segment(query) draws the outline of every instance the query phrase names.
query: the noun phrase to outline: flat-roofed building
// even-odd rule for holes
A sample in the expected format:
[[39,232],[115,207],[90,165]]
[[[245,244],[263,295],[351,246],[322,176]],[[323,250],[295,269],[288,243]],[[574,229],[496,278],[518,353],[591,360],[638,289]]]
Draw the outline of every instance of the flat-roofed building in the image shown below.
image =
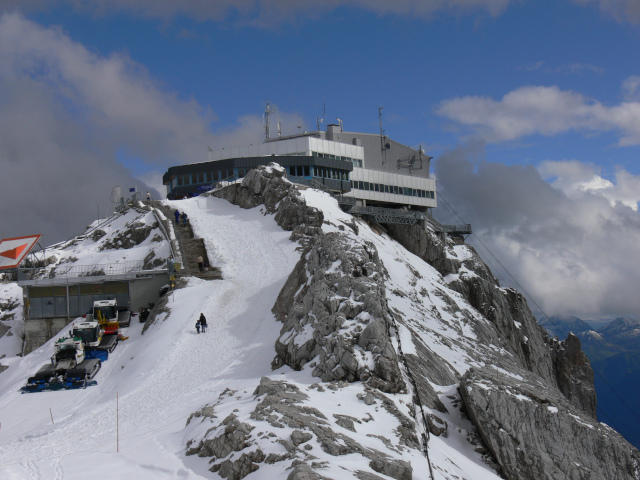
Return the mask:
[[209,151],[209,161],[199,163],[170,167],[163,177],[163,182],[167,187],[167,198],[174,199],[197,195],[215,187],[218,183],[242,178],[251,169],[274,161],[285,168],[291,181],[314,186],[322,186],[329,190],[355,199],[355,203],[362,206],[375,206],[391,208],[408,208],[420,211],[426,211],[437,206],[436,184],[434,179],[429,178],[430,157],[423,152],[401,144],[381,135],[344,131],[341,125],[328,125],[326,131],[305,132],[287,137],[267,138],[264,143]]

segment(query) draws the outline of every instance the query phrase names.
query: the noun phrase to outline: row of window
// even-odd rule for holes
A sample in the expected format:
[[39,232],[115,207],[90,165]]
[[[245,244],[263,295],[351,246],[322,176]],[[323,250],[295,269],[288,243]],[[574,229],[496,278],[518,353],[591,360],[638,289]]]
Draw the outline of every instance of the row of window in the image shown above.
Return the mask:
[[[227,169],[221,169],[216,171],[200,172],[192,174],[182,174],[176,176],[176,185],[179,186],[204,183],[224,180],[230,177],[234,174],[233,169]],[[244,171],[246,169],[240,169]]]
[[322,158],[336,159],[337,160],[348,161],[352,163],[354,167],[363,168],[363,161],[360,159],[355,159],[350,157],[334,155],[325,153],[317,152],[312,152],[312,155]]
[[326,167],[314,166],[291,166],[287,167],[287,171],[290,176],[307,177],[313,176],[323,178],[347,181],[349,180],[349,172],[345,171]]
[[435,199],[435,192],[404,187],[359,181],[351,181],[351,185],[352,189],[401,195],[410,196],[421,198]]

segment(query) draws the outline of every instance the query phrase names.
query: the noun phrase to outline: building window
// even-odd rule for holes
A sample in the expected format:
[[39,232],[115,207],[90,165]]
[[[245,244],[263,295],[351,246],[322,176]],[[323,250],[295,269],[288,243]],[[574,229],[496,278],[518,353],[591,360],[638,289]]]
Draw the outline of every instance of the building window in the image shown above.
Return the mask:
[[363,181],[359,181],[358,184],[358,189],[360,190],[364,190],[364,183]]
[[180,175],[178,175],[177,178],[177,184],[178,186],[182,186],[183,184],[183,177]]

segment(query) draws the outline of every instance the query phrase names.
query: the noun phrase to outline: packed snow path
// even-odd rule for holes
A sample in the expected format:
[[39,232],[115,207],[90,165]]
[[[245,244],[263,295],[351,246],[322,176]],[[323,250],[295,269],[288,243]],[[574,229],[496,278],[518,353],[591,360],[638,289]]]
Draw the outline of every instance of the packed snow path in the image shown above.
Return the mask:
[[[299,257],[295,244],[288,240],[290,233],[280,229],[270,216],[264,216],[259,208],[243,210],[222,200],[210,197],[171,203],[172,207],[186,212],[197,236],[204,237],[211,263],[222,268],[224,280],[210,281],[189,279],[189,288],[174,291],[169,301],[170,314],[162,316],[144,336],[140,335],[141,325],[132,323],[130,340],[121,343],[96,377],[99,385],[83,390],[19,394],[19,388],[51,356],[53,339],[0,376],[0,478],[84,478],[100,456],[100,465],[105,465],[105,454],[109,456],[109,470],[93,476],[100,478],[176,478],[196,477],[183,466],[184,447],[181,437],[170,433],[181,431],[189,414],[203,405],[216,399],[220,390],[248,378],[255,379],[271,373],[270,366],[279,329],[271,312],[274,300]],[[209,328],[206,334],[196,334],[195,323],[201,312],[207,317]],[[118,396],[120,453],[116,453],[116,395]]]

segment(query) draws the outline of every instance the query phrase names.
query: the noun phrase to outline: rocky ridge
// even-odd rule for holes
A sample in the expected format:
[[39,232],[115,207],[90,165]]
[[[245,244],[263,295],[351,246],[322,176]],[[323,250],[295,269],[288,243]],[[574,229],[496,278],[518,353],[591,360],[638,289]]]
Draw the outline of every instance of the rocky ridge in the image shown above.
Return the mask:
[[[302,256],[274,304],[274,314],[283,324],[275,349],[274,369],[286,364],[295,370],[310,369],[313,375],[337,388],[363,388],[360,397],[364,405],[376,398],[384,404],[405,404],[394,436],[387,436],[382,448],[370,449],[349,439],[349,430],[360,430],[364,419],[344,418],[324,424],[328,417],[321,411],[308,411],[300,386],[264,379],[250,402],[255,408],[217,422],[213,412],[250,398],[246,392],[195,413],[207,427],[190,425],[192,434],[187,453],[213,458],[211,469],[224,478],[240,479],[268,463],[290,461],[290,479],[322,478],[323,468],[301,444],[315,445],[330,455],[356,454],[369,459],[370,471],[350,472],[357,478],[374,479],[378,473],[396,478],[412,478],[411,468],[404,468],[403,459],[420,453],[421,447],[413,432],[426,428],[434,435],[448,436],[447,421],[458,409],[470,417],[476,429],[466,437],[503,478],[640,479],[639,454],[620,435],[596,422],[592,371],[575,337],[562,342],[550,339],[533,318],[522,296],[514,290],[501,288],[487,267],[469,247],[445,241],[425,229],[391,226],[388,233],[434,268],[433,272],[412,265],[414,260],[384,257],[373,242],[359,237],[357,225],[348,219],[323,234],[323,212],[307,205],[295,186],[287,181],[281,168],[272,165],[251,171],[241,182],[212,194],[248,209],[262,204],[282,228],[293,231],[291,239],[301,241]],[[411,420],[420,404],[428,411],[428,425],[422,427]],[[281,448],[265,452],[263,437],[272,438]],[[409,384],[401,359],[411,372],[415,383]],[[340,438],[339,448],[322,438]],[[457,395],[447,386],[460,386]]]

